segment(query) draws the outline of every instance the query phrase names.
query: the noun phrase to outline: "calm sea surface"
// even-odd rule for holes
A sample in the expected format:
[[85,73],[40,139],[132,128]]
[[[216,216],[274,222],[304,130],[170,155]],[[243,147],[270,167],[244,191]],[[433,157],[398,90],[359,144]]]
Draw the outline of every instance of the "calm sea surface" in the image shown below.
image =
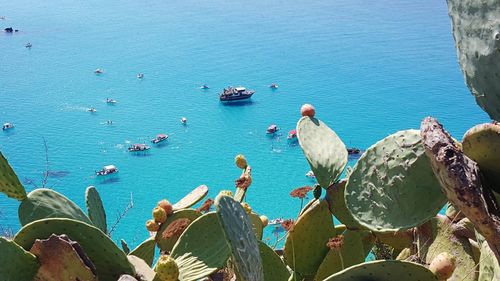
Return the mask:
[[[144,225],[157,201],[165,197],[174,202],[199,184],[208,184],[212,198],[222,189],[234,189],[233,181],[241,172],[233,164],[235,154],[244,153],[253,167],[253,182],[247,198],[254,210],[271,218],[296,216],[301,202],[288,196],[291,189],[312,183],[304,175],[309,169],[300,147],[287,144],[286,133],[295,127],[301,105],[307,102],[315,105],[318,117],[330,125],[348,145],[365,149],[383,137],[402,129],[418,128],[421,120],[429,115],[439,118],[456,138],[460,139],[465,131],[476,123],[488,121],[465,86],[458,66],[445,0],[412,0],[355,1],[351,0],[286,1],[158,0],[138,1],[54,0],[50,1],[0,0],[0,29],[11,26],[21,31],[14,34],[0,33],[0,123],[11,122],[17,127],[9,133],[0,132],[0,148],[30,191],[34,188],[27,179],[40,185],[45,165],[44,138],[48,146],[49,169],[57,173],[47,181],[49,186],[64,194],[84,208],[84,192],[87,186],[95,185],[103,198],[110,225],[114,222],[117,212],[125,208],[132,193],[134,205],[113,234],[113,240],[126,239],[132,247],[149,236]],[[217,93],[227,85],[243,85],[257,91],[249,104],[226,106],[219,103]],[[158,133],[170,133],[168,145],[151,149],[147,156],[135,156],[125,150],[129,144],[147,142]],[[18,230],[17,211],[18,202],[0,195],[0,225]],[[108,164],[115,164],[120,170],[118,178],[108,182],[95,181],[94,170]],[[273,122],[281,128],[281,134],[274,138],[266,136],[265,130]],[[178,120],[183,116],[188,117],[188,127],[183,127]],[[106,105],[107,97],[118,100],[115,106]],[[97,76],[92,72],[97,68],[105,69],[103,75]],[[274,91],[267,87],[275,81],[280,88]],[[85,110],[92,106],[98,110],[94,115]],[[140,71],[146,75],[142,81],[135,77]],[[209,90],[198,89],[204,82],[210,86]],[[30,49],[23,47],[28,41],[34,46]],[[273,237],[269,229],[265,236]]]

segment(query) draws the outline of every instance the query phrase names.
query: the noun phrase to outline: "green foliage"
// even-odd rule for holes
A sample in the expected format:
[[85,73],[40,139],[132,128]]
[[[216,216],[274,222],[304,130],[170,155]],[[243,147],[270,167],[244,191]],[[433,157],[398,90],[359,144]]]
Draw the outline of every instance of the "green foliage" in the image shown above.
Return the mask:
[[86,204],[88,215],[94,226],[95,226],[105,233],[108,233],[107,228],[106,214],[103,205],[102,201],[98,192],[96,188],[90,185],[86,190],[85,196],[86,200]]
[[26,198],[27,195],[25,189],[20,182],[17,176],[1,152],[0,153],[0,192],[4,193],[9,197],[14,198],[18,200],[22,200]]
[[261,241],[258,241],[260,254],[262,261],[264,277],[263,281],[286,281],[291,276],[287,269],[285,265],[281,259],[276,253],[276,252],[267,245]]
[[14,242],[1,237],[0,238],[0,274],[1,280],[8,281],[32,281],[39,267],[36,257],[31,253],[26,251]]
[[481,246],[481,250],[479,266],[479,276],[478,281],[491,281],[500,280],[500,265],[496,258],[494,254],[487,243],[483,242]]
[[152,266],[155,254],[155,246],[156,244],[154,238],[150,238],[144,241],[129,253],[129,255],[133,255],[144,260],[149,266]]

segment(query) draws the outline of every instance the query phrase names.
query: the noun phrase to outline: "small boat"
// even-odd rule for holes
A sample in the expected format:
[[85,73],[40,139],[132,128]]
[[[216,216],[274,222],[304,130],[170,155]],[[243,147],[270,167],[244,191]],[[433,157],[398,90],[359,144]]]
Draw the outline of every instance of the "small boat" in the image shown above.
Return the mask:
[[164,141],[168,139],[169,136],[165,134],[158,134],[155,138],[150,141],[154,144],[157,144]]
[[105,176],[111,174],[117,173],[118,171],[118,169],[113,165],[106,165],[108,166],[104,166],[103,169],[100,170],[95,172],[97,176]]
[[2,130],[6,131],[7,130],[14,128],[14,125],[11,123],[4,123],[2,127]]
[[33,45],[29,42],[24,46],[27,48],[31,48],[32,46]]
[[106,101],[106,103],[111,104],[115,104],[118,102],[116,100],[109,98],[107,98]]
[[248,90],[244,87],[228,87],[226,90],[226,87],[220,95],[219,94],[220,101],[225,102],[236,101],[243,100],[251,98],[255,91],[251,90]]
[[315,178],[314,172],[313,171],[309,171],[305,174],[306,176],[307,177],[313,179]]
[[107,120],[106,123],[108,125],[112,125],[113,123],[113,121],[111,120]]
[[95,70],[94,73],[96,74],[100,74],[104,73],[104,70],[99,68]]
[[280,129],[276,126],[278,125],[273,124],[271,125],[267,128],[267,134],[273,134],[275,133]]
[[284,219],[282,218],[275,218],[277,219],[273,219],[269,221],[269,225],[276,225],[280,224],[284,222]]
[[135,152],[142,151],[146,151],[150,149],[150,147],[144,144],[135,144],[131,145],[128,149],[129,152]]
[[288,132],[288,137],[287,135],[288,140],[296,140],[297,138],[297,133],[296,129],[294,129]]
[[272,89],[278,89],[278,85],[274,83],[272,83],[269,87]]
[[204,83],[203,85],[199,87],[202,89],[209,89],[209,86],[205,84]]
[[181,120],[180,120],[183,125],[186,125],[187,123],[187,119],[184,117],[182,117]]
[[355,155],[360,153],[360,149],[356,148],[352,147],[354,148],[347,148],[348,154],[351,155]]
[[97,110],[95,108],[91,107],[92,108],[88,108],[87,111],[93,113],[97,112]]
[[144,78],[144,74],[143,73],[139,73],[138,75],[137,73],[137,78],[140,79]]

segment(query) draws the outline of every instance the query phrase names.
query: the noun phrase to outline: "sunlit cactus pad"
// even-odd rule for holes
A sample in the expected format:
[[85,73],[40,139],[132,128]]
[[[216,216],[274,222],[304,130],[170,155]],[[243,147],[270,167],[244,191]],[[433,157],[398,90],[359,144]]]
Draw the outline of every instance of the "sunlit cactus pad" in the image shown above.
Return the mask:
[[0,236],[0,280],[11,281],[32,281],[39,267],[39,264],[35,256],[15,243]]
[[394,231],[411,228],[420,224],[437,214],[446,202],[446,198],[442,192],[439,184],[432,170],[429,160],[425,154],[420,135],[418,130],[407,130],[398,132],[387,137],[370,147],[361,157],[355,166],[346,186],[345,195],[346,204],[355,219],[362,225],[374,231]]
[[85,195],[87,211],[90,219],[94,225],[100,229],[105,233],[107,233],[107,226],[106,215],[104,207],[100,196],[97,190],[93,185],[87,188]]
[[25,199],[27,195],[25,189],[20,182],[17,176],[1,152],[0,153],[0,192],[4,193],[9,197],[21,200]]
[[208,192],[208,187],[205,185],[200,185],[194,189],[184,197],[173,205],[173,208],[176,210],[181,209],[188,208],[194,205],[204,198]]

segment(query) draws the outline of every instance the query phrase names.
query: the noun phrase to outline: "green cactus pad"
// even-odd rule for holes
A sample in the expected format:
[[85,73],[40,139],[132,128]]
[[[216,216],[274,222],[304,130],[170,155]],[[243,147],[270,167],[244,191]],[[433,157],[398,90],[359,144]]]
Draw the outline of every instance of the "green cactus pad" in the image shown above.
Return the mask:
[[321,264],[329,249],[326,245],[330,237],[334,236],[335,231],[331,214],[328,207],[328,203],[324,200],[316,200],[298,219],[295,223],[293,230],[289,232],[285,242],[284,255],[285,261],[292,269],[296,271],[302,276],[306,278],[312,278]]
[[348,156],[347,150],[344,144],[334,131],[321,121],[315,118],[305,116],[300,119],[297,124],[297,136],[301,147],[320,186],[326,189],[338,179],[347,164]]
[[97,281],[97,278],[94,265],[90,262],[88,257],[82,252],[79,245],[63,236],[51,235],[48,239],[36,240],[31,248],[30,252],[36,256],[41,265],[36,275],[34,280],[40,281],[61,280],[74,280]]
[[258,241],[259,245],[259,249],[262,260],[263,269],[264,273],[264,281],[287,281],[290,276],[290,274],[287,269],[285,265],[279,256],[275,251],[262,241]]
[[345,198],[346,204],[354,219],[370,230],[382,232],[395,231],[412,228],[421,224],[438,213],[446,202],[446,198],[441,190],[440,185],[434,174],[428,158],[425,153],[418,130],[405,130],[391,135],[378,142],[366,150],[356,164],[345,188]]
[[347,209],[344,196],[345,192],[346,180],[342,180],[337,183],[329,187],[326,194],[325,200],[327,200],[329,204],[330,211],[341,223],[346,225],[347,228],[352,229],[363,229],[364,227],[359,224],[353,217],[350,211]]
[[500,120],[500,51],[500,10],[498,0],[447,0],[449,14],[451,18],[453,29],[453,36],[455,40],[459,62],[467,84],[472,93],[475,96],[477,104],[486,111],[492,119]]
[[252,212],[249,216],[248,214],[252,227],[252,228],[258,240],[261,240],[263,235],[263,229],[262,220],[261,220],[259,215],[255,213]]
[[98,192],[94,186],[89,186],[86,191],[85,195],[86,199],[86,204],[88,215],[94,226],[95,226],[105,233],[107,233],[107,226],[105,209],[104,209],[102,201]]
[[188,208],[194,205],[200,201],[207,195],[208,191],[208,187],[205,185],[200,185],[194,189],[184,197],[176,203],[173,205],[173,209],[176,210]]
[[264,280],[262,261],[257,240],[255,235],[249,218],[245,211],[239,202],[228,196],[218,196],[215,201],[216,211],[223,229],[223,231],[232,253],[232,262],[235,266],[238,276],[243,280]]
[[364,234],[356,231],[346,230],[342,234],[344,238],[343,243],[340,249],[330,249],[328,253],[319,267],[314,280],[321,281],[331,275],[351,266],[364,262],[366,256],[363,243]]
[[217,216],[214,212],[209,212],[196,219],[189,226],[183,233],[175,245],[172,250],[171,255],[175,260],[179,268],[179,281],[195,281],[205,277],[225,266],[230,254],[230,250],[224,237],[222,227]]
[[500,192],[500,125],[496,124],[481,124],[475,126],[467,131],[463,137],[462,146],[464,154],[476,162],[479,166],[481,172],[487,181],[487,185],[497,192]]
[[25,249],[30,249],[36,239],[45,239],[54,234],[60,235],[65,234],[72,240],[78,242],[97,269],[97,273],[99,280],[104,281],[110,280],[111,281],[117,280],[121,274],[132,274],[133,271],[124,253],[102,231],[88,224],[75,220],[63,218],[49,218],[35,221],[24,226],[14,237],[15,242]]
[[132,255],[128,255],[127,257],[130,263],[134,269],[135,275],[136,278],[141,281],[153,281],[155,278],[156,272],[142,259]]
[[8,281],[32,281],[38,270],[39,264],[36,257],[31,253],[26,251],[14,242],[1,237],[0,238],[0,274],[1,280]]
[[23,200],[19,207],[18,212],[19,220],[22,226],[27,225],[27,224],[40,219],[51,218],[66,218],[78,220],[86,223],[91,224],[90,220],[78,206],[70,200],[61,194],[51,189],[39,188],[41,189],[36,189],[30,192],[25,200]]
[[144,241],[129,253],[129,255],[133,255],[142,259],[150,266],[152,267],[155,254],[155,247],[156,243],[153,237],[150,238]]
[[424,266],[411,262],[391,260],[376,260],[378,261],[366,262],[350,267],[327,278],[323,281],[399,281],[403,280],[408,281],[438,281],[437,277],[429,270]]
[[495,281],[500,280],[500,265],[495,256],[493,252],[487,242],[483,242],[481,246],[481,250],[479,266],[479,276],[478,281]]
[[125,240],[121,239],[120,241],[122,248],[123,252],[128,255],[130,253],[130,249],[129,249],[128,245]]
[[164,233],[168,226],[173,222],[178,219],[187,218],[192,222],[196,219],[202,215],[198,212],[192,209],[182,209],[174,212],[172,215],[168,216],[166,221],[162,224],[160,228],[157,232],[155,238],[158,247],[163,251],[171,251],[173,247],[179,238],[180,235],[173,235],[172,237],[166,238],[164,237]]
[[24,200],[27,195],[25,189],[20,182],[17,176],[1,152],[0,153],[0,192],[4,193],[9,197],[14,198],[18,200]]

